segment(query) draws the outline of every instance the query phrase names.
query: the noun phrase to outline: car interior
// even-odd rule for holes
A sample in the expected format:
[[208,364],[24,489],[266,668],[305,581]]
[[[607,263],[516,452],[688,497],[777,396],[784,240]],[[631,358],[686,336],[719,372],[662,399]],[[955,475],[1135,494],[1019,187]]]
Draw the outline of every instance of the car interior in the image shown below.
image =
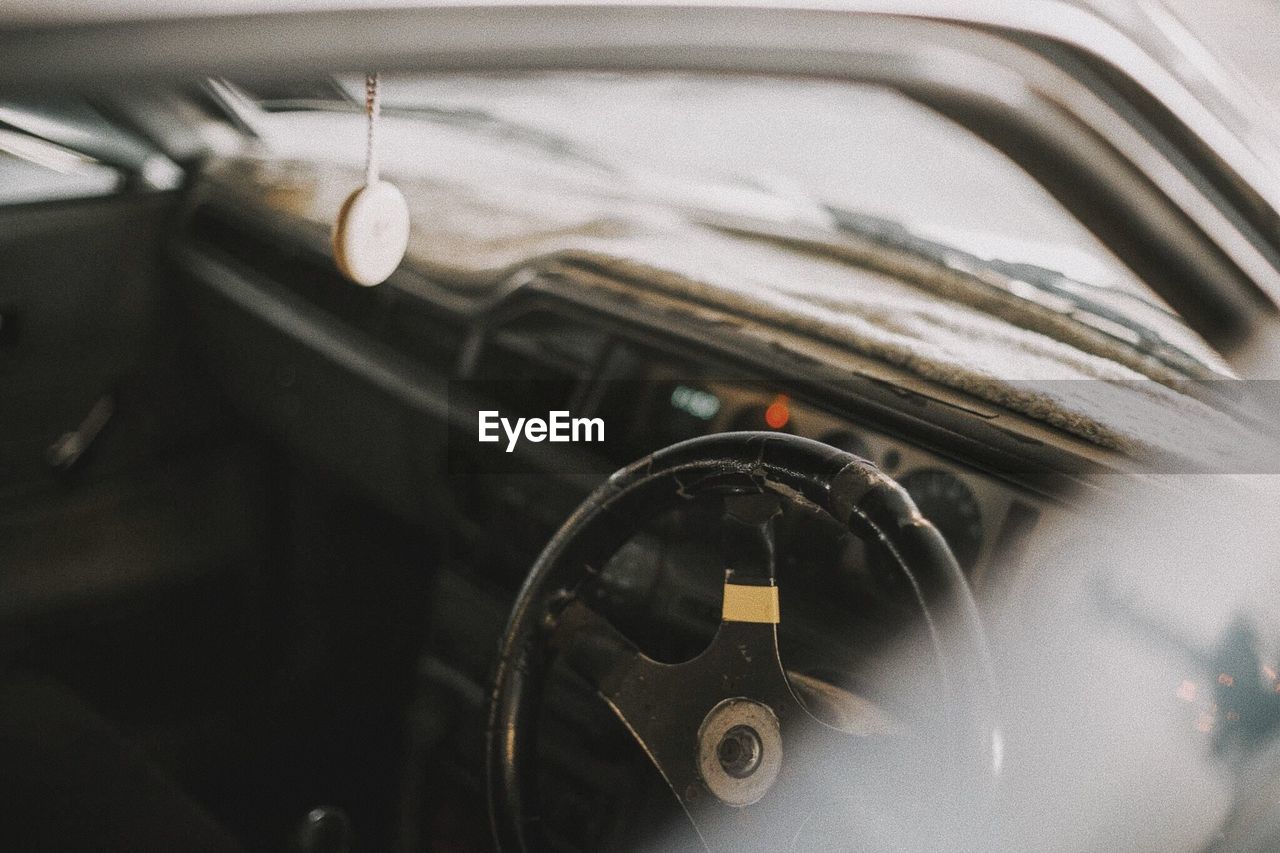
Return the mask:
[[[0,84],[0,775],[4,849],[278,851],[1143,849],[1065,833],[1062,848],[1031,842],[1035,829],[1003,817],[1053,812],[999,792],[1015,786],[1040,796],[1039,741],[1014,695],[1045,679],[1002,651],[1049,600],[1029,598],[1092,505],[1174,473],[1246,470],[1275,423],[1223,389],[1245,370],[1262,290],[1149,175],[1117,173],[1087,155],[1097,140],[1039,114],[1022,129],[984,102],[964,103],[869,57],[860,81],[680,68],[417,68],[403,61],[379,75],[380,172],[403,193],[411,223],[405,259],[383,285],[359,287],[335,264],[332,229],[346,195],[361,185],[371,127],[363,69],[271,71],[271,62],[86,90]],[[598,442],[476,437],[484,411],[528,419],[560,412],[602,423]],[[1186,143],[1123,79],[1083,74],[1097,97],[1170,146]],[[1231,207],[1241,232],[1268,232],[1241,186],[1205,169]],[[1228,807],[1187,808],[1177,830],[1213,837]],[[1262,739],[1235,718],[1214,725],[1215,749]],[[1210,667],[1258,644],[1238,625]],[[1004,41],[1044,66],[1084,61]],[[992,35],[967,31],[960,45],[981,55]],[[750,787],[781,771],[783,798]],[[771,766],[776,729],[792,763]],[[710,727],[718,740],[709,758],[694,747]],[[821,780],[799,781],[799,755]]]

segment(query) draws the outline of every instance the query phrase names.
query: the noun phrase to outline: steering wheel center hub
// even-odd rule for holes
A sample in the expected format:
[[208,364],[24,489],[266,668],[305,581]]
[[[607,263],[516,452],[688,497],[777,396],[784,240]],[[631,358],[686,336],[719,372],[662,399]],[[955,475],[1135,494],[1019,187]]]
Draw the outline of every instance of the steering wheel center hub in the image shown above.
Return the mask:
[[704,783],[710,792],[728,806],[745,806],[757,802],[771,789],[781,768],[783,754],[781,733],[776,715],[767,705],[747,698],[730,698],[719,703],[708,712],[698,731],[698,769]]

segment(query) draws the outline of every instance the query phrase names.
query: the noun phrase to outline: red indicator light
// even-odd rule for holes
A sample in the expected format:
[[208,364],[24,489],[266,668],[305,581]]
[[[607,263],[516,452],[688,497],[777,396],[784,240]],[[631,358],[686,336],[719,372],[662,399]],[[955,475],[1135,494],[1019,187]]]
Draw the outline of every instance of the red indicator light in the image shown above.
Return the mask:
[[784,428],[790,420],[789,397],[780,393],[767,408],[764,414],[764,420],[769,427],[776,430]]

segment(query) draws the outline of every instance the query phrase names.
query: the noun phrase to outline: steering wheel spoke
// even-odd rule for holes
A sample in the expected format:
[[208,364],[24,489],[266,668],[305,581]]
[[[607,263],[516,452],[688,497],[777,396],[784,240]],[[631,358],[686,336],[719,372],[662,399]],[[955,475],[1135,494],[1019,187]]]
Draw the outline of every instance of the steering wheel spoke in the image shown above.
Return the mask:
[[570,668],[583,677],[600,693],[607,697],[616,691],[619,685],[635,682],[647,682],[648,673],[660,665],[646,656],[604,616],[575,597],[562,604],[551,618],[550,647],[561,655]]
[[[808,817],[805,807],[816,786],[805,768],[828,766],[858,752],[860,737],[837,730],[815,719],[792,689],[779,657],[775,624],[771,621],[724,621],[709,646],[697,657],[678,664],[664,664],[647,657],[602,615],[576,598],[563,607],[556,620],[551,644],[574,670],[589,680],[662,774],[710,850],[743,850],[745,836],[752,839],[748,849],[784,850]],[[748,594],[736,603],[742,615],[769,613],[769,607]],[[727,594],[726,611],[735,607],[732,591]],[[794,737],[795,755],[783,744]],[[820,753],[824,759],[813,763],[807,757]]]

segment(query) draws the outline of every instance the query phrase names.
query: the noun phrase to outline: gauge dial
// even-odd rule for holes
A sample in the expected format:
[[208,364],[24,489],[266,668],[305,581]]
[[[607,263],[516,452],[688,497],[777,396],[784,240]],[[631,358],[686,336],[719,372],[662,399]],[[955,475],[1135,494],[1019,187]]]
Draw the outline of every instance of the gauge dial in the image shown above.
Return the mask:
[[978,558],[984,539],[984,530],[981,510],[971,489],[955,475],[940,469],[918,469],[901,478],[899,482],[912,498],[923,516],[934,524],[946,540],[961,567],[967,571],[972,569]]
[[870,451],[864,439],[856,433],[850,430],[840,429],[828,433],[822,436],[821,441],[826,444],[864,459],[870,459]]

